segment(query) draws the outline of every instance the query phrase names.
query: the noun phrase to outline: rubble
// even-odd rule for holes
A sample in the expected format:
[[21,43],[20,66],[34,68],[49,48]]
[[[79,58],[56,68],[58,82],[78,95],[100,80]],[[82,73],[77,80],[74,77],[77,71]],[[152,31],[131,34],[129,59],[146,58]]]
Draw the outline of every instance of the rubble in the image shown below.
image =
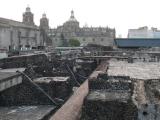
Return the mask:
[[[7,106],[24,105],[52,105],[53,103],[40,91],[32,84],[29,82],[26,81],[22,84],[18,85],[11,88],[0,93],[0,101],[1,99],[0,105],[3,106]],[[69,77],[54,77],[50,78],[39,78],[32,81],[34,82],[43,89],[46,93],[52,97],[52,99],[56,98],[60,98],[60,99],[64,100],[68,99],[72,92],[72,86],[70,85],[70,81]]]
[[72,88],[73,88],[71,84],[71,80],[70,77],[41,77],[43,78],[38,78],[34,80],[33,81],[40,86],[43,90],[47,91],[52,98],[58,98],[63,100],[67,100],[69,96],[70,96],[72,92]]
[[109,62],[108,69],[106,73],[100,73],[98,77],[98,78],[93,81],[89,81],[89,93],[85,99],[84,102],[82,110],[81,120],[91,120],[95,119],[100,120],[154,120],[159,120],[160,118],[160,101],[159,103],[160,97],[160,73],[159,69],[160,63],[158,62],[130,62],[126,61],[114,60],[110,59]]
[[[116,76],[115,77],[113,76],[111,77],[104,74],[102,75],[100,74],[97,80],[91,81],[89,81],[89,93],[84,102],[82,113],[81,120],[91,120],[95,119],[100,120],[131,120],[136,119],[137,109],[133,102],[132,103],[131,97],[133,93],[133,85],[130,79],[125,79],[130,77],[124,77],[124,79],[121,75],[120,77]],[[130,110],[129,112],[127,111]]]
[[[17,120],[17,117],[21,119],[26,117],[23,110],[21,110],[21,105],[26,111],[26,115],[31,116],[26,119],[32,120],[32,119],[36,120],[37,119],[48,120],[51,114],[53,115],[56,110],[73,94],[78,90],[73,91],[73,87],[77,87],[74,81],[78,81],[81,85],[85,81],[92,71],[96,68],[97,64],[93,61],[89,61],[77,62],[73,59],[69,60],[64,60],[57,58],[53,58],[49,60],[47,55],[42,54],[32,55],[28,55],[11,57],[0,60],[0,68],[1,66],[0,72],[6,74],[9,72],[13,72],[22,76],[22,82],[5,90],[0,92],[0,114],[4,114],[3,119],[7,119],[12,117],[13,120]],[[37,114],[33,115],[35,111],[29,110],[34,106],[40,109],[39,111],[37,110]],[[9,111],[17,111],[12,114],[6,115]],[[47,106],[51,106],[48,110]],[[42,112],[45,112],[40,115],[38,115]]]
[[84,99],[89,91],[88,90],[88,80],[95,80],[98,76],[99,73],[105,73],[107,68],[107,64],[106,63],[108,62],[104,61],[93,71],[93,72],[86,80],[74,93],[70,98],[71,99],[67,100],[65,104],[52,116],[50,120],[79,120],[81,115],[81,110]]

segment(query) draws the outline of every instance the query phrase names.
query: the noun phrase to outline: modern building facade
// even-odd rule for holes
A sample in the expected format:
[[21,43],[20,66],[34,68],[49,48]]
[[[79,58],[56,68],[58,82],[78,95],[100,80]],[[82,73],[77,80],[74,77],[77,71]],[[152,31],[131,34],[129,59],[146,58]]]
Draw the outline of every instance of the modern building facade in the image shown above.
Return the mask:
[[150,29],[149,30],[147,26],[143,26],[145,27],[141,27],[137,29],[129,29],[128,32],[128,38],[160,38],[160,30],[156,29],[158,28],[153,28],[153,27]]
[[53,41],[53,43],[56,47],[58,46],[62,46],[63,42],[67,42],[66,43],[71,39],[76,39],[80,42],[81,46],[86,46],[86,45],[91,43],[92,44],[96,44],[108,46],[113,46],[114,42],[115,34],[116,34],[115,29],[113,29],[106,27],[80,27],[79,23],[76,19],[74,15],[74,11],[72,9],[71,14],[71,15],[68,21],[65,22],[62,26],[58,26],[58,27],[49,31],[49,35],[50,35]]
[[158,47],[156,48],[160,47],[160,38],[116,38],[115,41],[115,45],[120,48],[154,48]]

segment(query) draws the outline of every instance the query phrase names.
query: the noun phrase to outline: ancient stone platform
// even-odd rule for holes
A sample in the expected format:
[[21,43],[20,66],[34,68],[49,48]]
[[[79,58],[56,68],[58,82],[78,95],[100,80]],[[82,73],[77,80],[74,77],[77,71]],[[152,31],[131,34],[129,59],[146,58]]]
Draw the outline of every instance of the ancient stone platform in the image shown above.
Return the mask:
[[51,113],[55,110],[55,106],[49,105],[47,106],[20,106],[4,107],[0,107],[0,120],[44,120],[44,119],[49,117]]

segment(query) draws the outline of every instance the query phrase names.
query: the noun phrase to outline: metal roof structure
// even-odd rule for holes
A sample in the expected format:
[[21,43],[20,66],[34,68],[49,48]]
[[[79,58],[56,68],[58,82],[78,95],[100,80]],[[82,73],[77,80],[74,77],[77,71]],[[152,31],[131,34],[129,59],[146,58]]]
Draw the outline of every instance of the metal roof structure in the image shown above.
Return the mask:
[[139,47],[160,47],[160,38],[116,38],[115,41],[115,45],[118,47],[130,47],[134,48]]

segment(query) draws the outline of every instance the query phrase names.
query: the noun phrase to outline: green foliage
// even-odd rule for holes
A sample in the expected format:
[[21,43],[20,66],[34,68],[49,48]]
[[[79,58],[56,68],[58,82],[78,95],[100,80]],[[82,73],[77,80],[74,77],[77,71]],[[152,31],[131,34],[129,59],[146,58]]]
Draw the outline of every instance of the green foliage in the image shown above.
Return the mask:
[[70,39],[69,42],[69,46],[73,47],[77,47],[80,46],[80,42],[76,39]]

